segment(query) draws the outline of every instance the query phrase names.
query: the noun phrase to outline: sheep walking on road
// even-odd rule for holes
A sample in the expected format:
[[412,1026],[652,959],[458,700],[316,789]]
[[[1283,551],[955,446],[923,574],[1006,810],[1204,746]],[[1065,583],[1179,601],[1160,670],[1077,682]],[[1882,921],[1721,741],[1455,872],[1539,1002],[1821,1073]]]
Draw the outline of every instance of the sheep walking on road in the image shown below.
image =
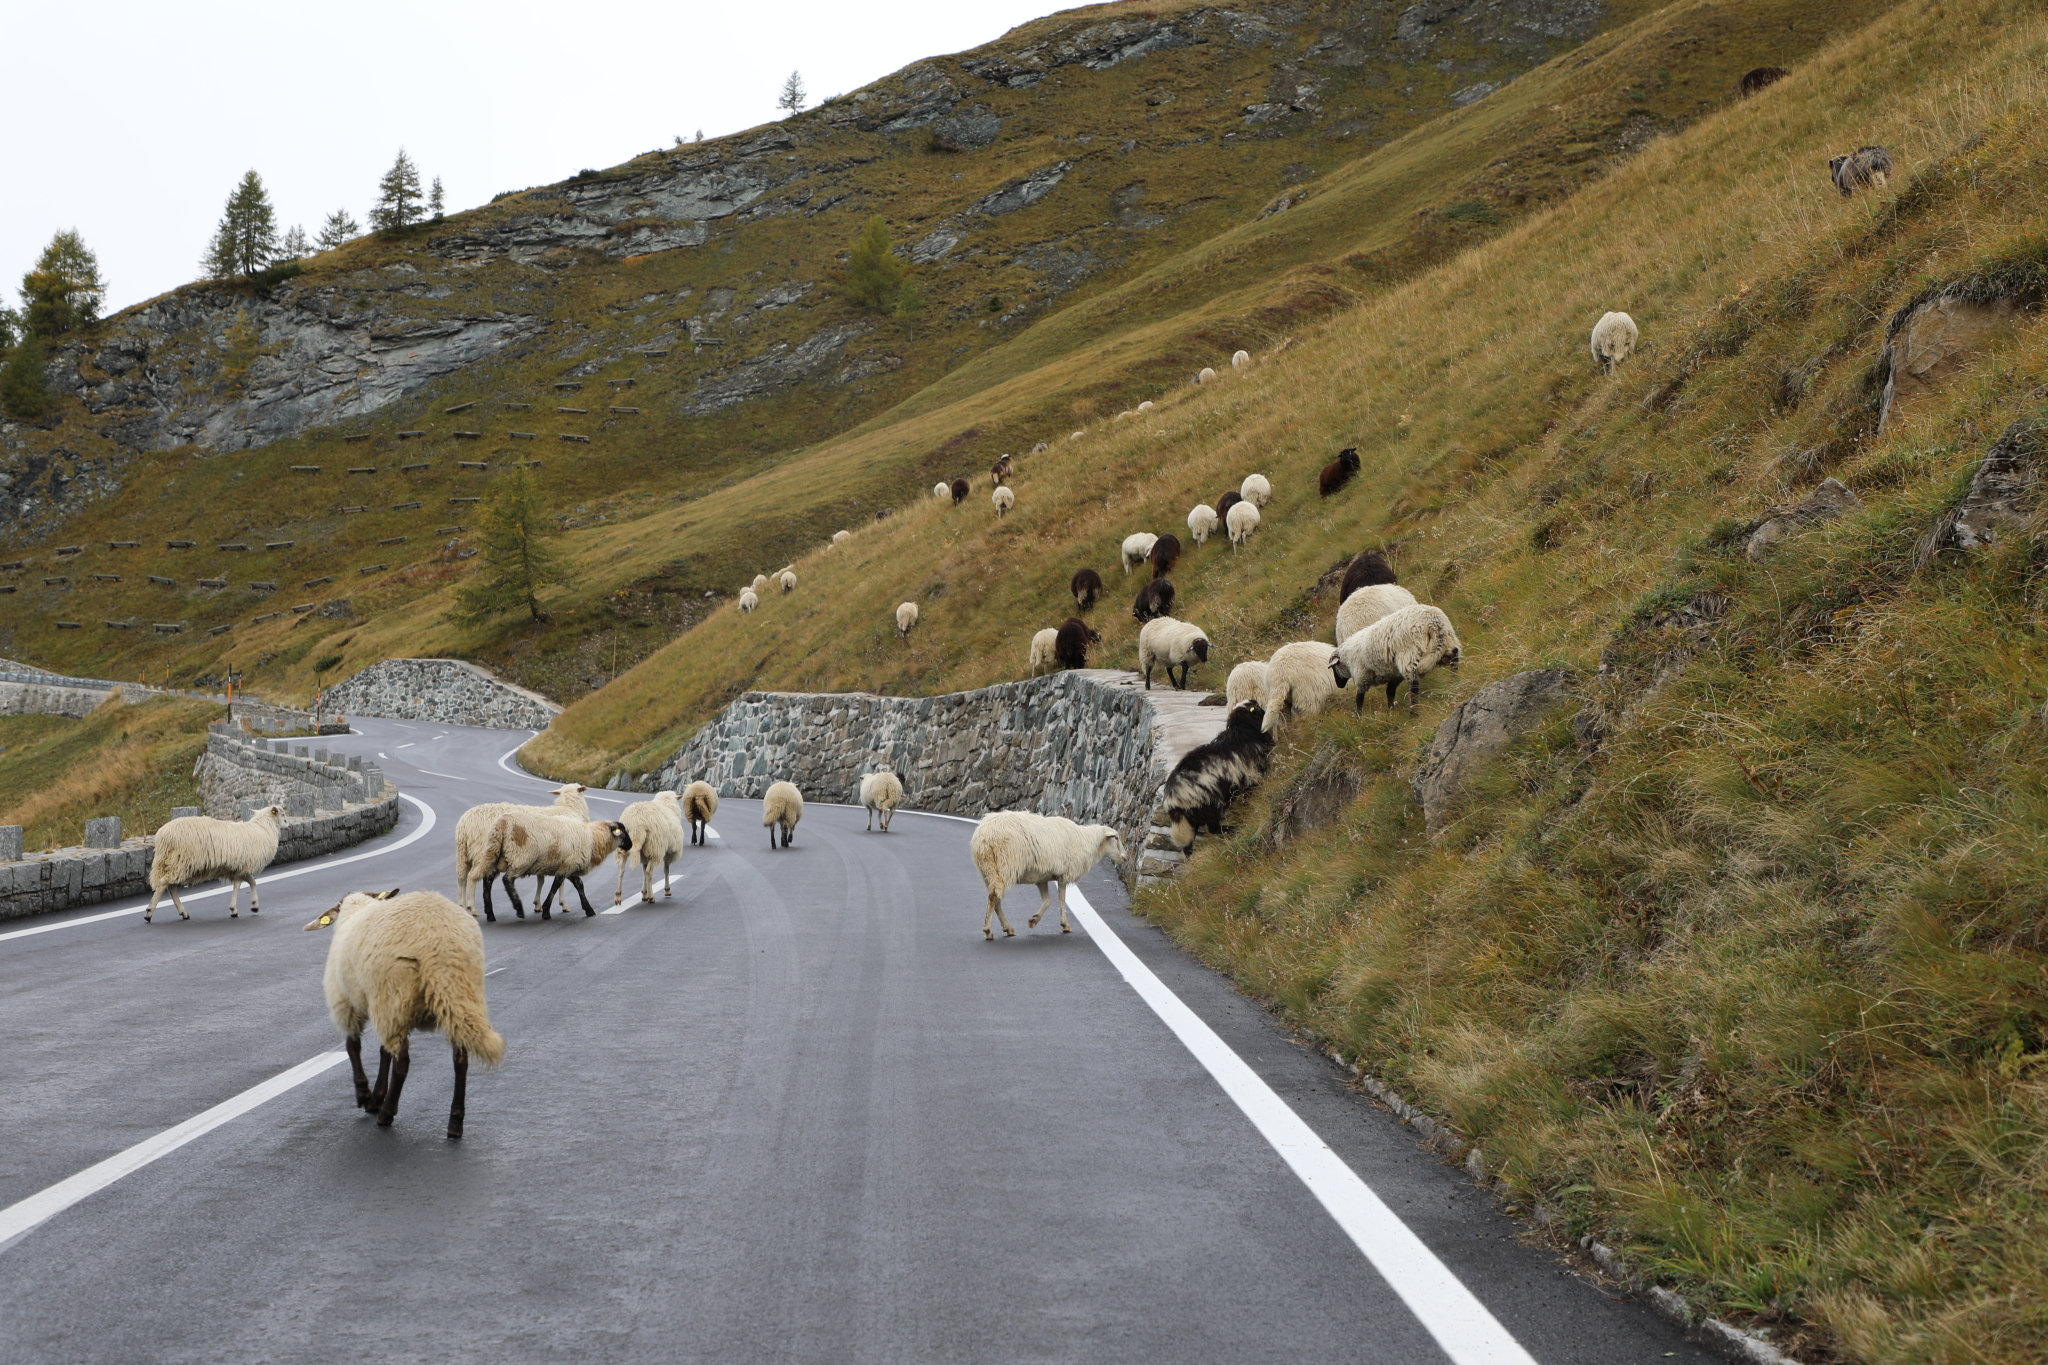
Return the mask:
[[896,630],[899,636],[907,641],[908,633],[918,624],[919,608],[915,602],[906,601],[900,604],[895,613]]
[[1126,852],[1117,831],[1106,825],[1079,825],[1068,819],[1009,810],[984,816],[970,839],[970,853],[989,893],[983,927],[985,939],[994,939],[991,921],[1000,920],[1005,936],[1016,936],[1001,904],[1009,886],[1035,884],[1041,893],[1041,904],[1026,926],[1035,928],[1056,899],[1047,888],[1056,882],[1061,933],[1071,932],[1064,898],[1067,887],[1085,875],[1103,855],[1121,859]]
[[1356,682],[1358,689],[1354,708],[1362,712],[1366,690],[1384,682],[1389,710],[1393,707],[1400,684],[1405,680],[1410,684],[1409,709],[1411,716],[1416,708],[1420,678],[1439,665],[1458,668],[1462,649],[1447,616],[1435,606],[1415,605],[1400,609],[1350,637],[1339,647],[1330,665],[1337,687]]
[[900,778],[890,770],[883,768],[862,776],[859,787],[859,802],[867,810],[869,831],[873,830],[877,814],[879,814],[881,832],[887,833],[894,813],[904,800],[904,791]]
[[1240,545],[1247,542],[1260,524],[1262,518],[1258,506],[1246,500],[1233,504],[1226,518],[1226,526],[1234,553]]
[[[377,1114],[379,1127],[393,1123],[410,1067],[409,1035],[416,1030],[438,1030],[448,1039],[453,1053],[454,1085],[446,1132],[451,1140],[463,1136],[468,1062],[472,1053],[490,1066],[502,1061],[505,1040],[491,1025],[485,999],[484,945],[476,918],[434,891],[402,894],[397,889],[379,894],[352,893],[305,927],[309,931],[333,928],[323,981],[328,1011],[345,1039],[359,1109]],[[366,1022],[376,1030],[380,1046],[378,1079],[373,1090],[362,1065],[361,1036]]]
[[615,906],[623,902],[623,885],[629,860],[639,863],[643,875],[642,902],[653,900],[652,868],[659,861],[663,872],[663,897],[671,897],[671,865],[683,848],[685,836],[679,795],[672,791],[660,791],[647,801],[631,803],[620,814],[619,823],[625,827],[631,843],[618,851],[618,884],[615,890]]
[[219,877],[229,881],[231,918],[239,918],[238,902],[241,883],[249,885],[252,916],[260,911],[255,877],[276,857],[283,812],[273,804],[253,811],[246,821],[228,821],[198,815],[174,818],[157,829],[148,880],[153,892],[144,917],[148,924],[164,892],[168,890],[181,919],[190,920],[177,889]]
[[691,782],[682,793],[683,818],[690,831],[690,844],[703,845],[706,841],[709,822],[715,815],[719,802],[718,792],[709,783],[700,779]]
[[[490,882],[497,873],[486,870],[497,820],[506,813],[523,812],[530,816],[563,815],[580,822],[590,818],[583,784],[570,783],[553,790],[554,804],[545,808],[506,802],[485,803],[466,810],[456,823],[455,850],[460,905],[474,915],[477,884],[482,883],[486,918],[495,921],[490,894]],[[524,909],[510,880],[505,883],[519,917],[524,918]]]
[[804,801],[800,791],[792,782],[778,780],[768,788],[763,801],[763,826],[769,829],[771,849],[776,848],[779,830],[782,849],[792,846],[794,829],[802,817]]
[[1197,833],[1223,834],[1222,822],[1233,799],[1262,782],[1270,766],[1275,741],[1267,727],[1265,714],[1257,701],[1247,701],[1229,709],[1225,731],[1182,757],[1164,785],[1162,796],[1173,841],[1183,854],[1191,852]]
[[[1169,682],[1179,689],[1185,690],[1188,672],[1195,663],[1207,661],[1210,642],[1198,626],[1164,615],[1148,622],[1141,628],[1138,644],[1138,667],[1144,677],[1146,690],[1150,691],[1152,668],[1163,664]],[[1177,665],[1181,670],[1179,681],[1175,683],[1173,671]]]
[[1590,345],[1592,357],[1602,366],[1606,374],[1610,375],[1629,358],[1638,341],[1638,329],[1632,318],[1626,313],[1610,311],[1602,316],[1592,331]]
[[[551,920],[551,905],[566,881],[574,887],[586,916],[596,915],[581,879],[601,866],[616,852],[630,851],[633,842],[625,826],[617,821],[580,820],[557,814],[526,815],[517,810],[498,817],[484,866],[499,875],[523,919],[516,892],[516,879],[526,876],[553,881],[536,906],[541,920]],[[490,902],[486,890],[486,916],[490,918]]]

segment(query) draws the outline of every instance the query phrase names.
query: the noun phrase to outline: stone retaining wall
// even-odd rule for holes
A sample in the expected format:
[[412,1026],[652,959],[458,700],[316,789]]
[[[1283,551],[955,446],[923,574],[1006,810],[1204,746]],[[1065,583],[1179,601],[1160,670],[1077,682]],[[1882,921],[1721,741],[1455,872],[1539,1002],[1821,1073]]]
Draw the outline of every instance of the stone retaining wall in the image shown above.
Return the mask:
[[110,695],[119,695],[119,689],[105,690],[95,688],[0,680],[0,715],[49,715],[83,718],[107,701]]
[[476,665],[457,660],[399,658],[373,664],[324,692],[325,710],[344,714],[495,728],[540,730],[546,728],[561,708],[539,694],[512,684]]
[[378,765],[315,740],[267,740],[246,734],[231,725],[218,724],[210,728],[207,748],[194,765],[205,813],[219,819],[239,819],[255,806],[277,804],[289,815],[309,816],[365,802],[387,785]]

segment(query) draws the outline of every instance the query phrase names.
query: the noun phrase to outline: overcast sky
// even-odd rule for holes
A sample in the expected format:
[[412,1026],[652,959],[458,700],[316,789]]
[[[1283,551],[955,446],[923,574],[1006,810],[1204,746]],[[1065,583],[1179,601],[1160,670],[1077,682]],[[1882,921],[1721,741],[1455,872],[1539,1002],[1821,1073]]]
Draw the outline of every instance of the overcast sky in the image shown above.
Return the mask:
[[427,182],[442,177],[450,211],[486,203],[497,192],[553,182],[583,167],[603,168],[700,130],[713,137],[772,120],[782,80],[800,69],[812,101],[864,85],[922,57],[964,50],[1065,5],[1042,0],[874,0],[861,4],[803,0],[726,4],[619,1],[591,7],[510,0],[465,4],[428,0],[322,5],[108,0],[83,8],[48,0],[22,0],[6,7],[7,91],[15,125],[0,203],[0,283],[11,306],[21,276],[56,229],[77,227],[110,282],[109,313],[191,280],[228,193],[248,168],[263,176],[283,227],[302,224],[310,236],[336,207],[365,222],[377,181],[403,145]]

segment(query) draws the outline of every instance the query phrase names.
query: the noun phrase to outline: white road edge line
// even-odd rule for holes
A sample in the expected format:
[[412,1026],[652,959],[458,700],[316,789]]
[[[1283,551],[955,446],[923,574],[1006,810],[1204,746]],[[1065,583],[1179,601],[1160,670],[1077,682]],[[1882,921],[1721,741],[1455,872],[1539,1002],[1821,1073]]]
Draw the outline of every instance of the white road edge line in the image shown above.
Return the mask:
[[[417,798],[402,792],[399,798],[418,808],[423,813],[420,828],[396,842],[385,847],[340,858],[304,864],[258,878],[257,885],[264,888],[273,882],[381,856],[404,848],[418,841],[435,828],[436,816],[432,808]],[[35,935],[139,913],[147,907],[146,899],[136,905],[68,920],[0,933],[0,941]],[[205,890],[180,893],[188,901],[227,893],[229,887],[222,886]]]
[[119,1180],[218,1127],[346,1061],[346,1052],[334,1051],[318,1055],[207,1110],[0,1211],[0,1250],[37,1226]]

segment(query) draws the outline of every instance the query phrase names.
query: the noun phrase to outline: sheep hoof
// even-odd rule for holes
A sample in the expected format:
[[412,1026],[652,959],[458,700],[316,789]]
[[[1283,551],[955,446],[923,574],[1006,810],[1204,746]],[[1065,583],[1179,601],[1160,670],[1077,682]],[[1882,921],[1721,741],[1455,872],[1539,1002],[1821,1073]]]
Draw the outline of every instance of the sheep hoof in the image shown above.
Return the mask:
[[463,1128],[460,1121],[451,1121],[447,1130],[447,1137],[452,1140],[459,1140],[463,1135]]
[[395,1115],[380,1115],[377,1122],[377,1126],[387,1128],[393,1125]]
[[1012,929],[1006,927],[1005,932],[1005,937],[1014,937],[1016,932]]
[[993,931],[985,928],[984,932],[986,940],[992,941],[994,936]]
[[1064,934],[1073,932],[1072,931],[1070,926],[1062,926],[1061,931]]

